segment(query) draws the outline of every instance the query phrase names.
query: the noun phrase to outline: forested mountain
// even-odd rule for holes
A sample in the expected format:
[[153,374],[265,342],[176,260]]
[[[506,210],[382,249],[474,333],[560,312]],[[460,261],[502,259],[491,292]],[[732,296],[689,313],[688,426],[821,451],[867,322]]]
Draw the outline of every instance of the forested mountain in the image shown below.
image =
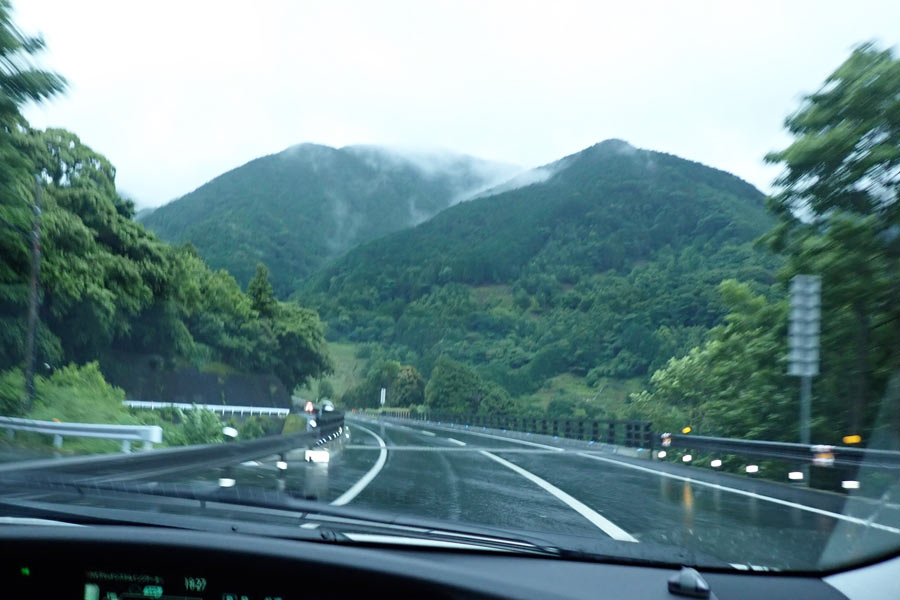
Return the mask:
[[269,267],[276,293],[284,297],[327,260],[363,242],[420,223],[450,205],[516,174],[518,168],[451,153],[399,153],[373,146],[354,146],[338,149],[309,143],[251,161],[218,177],[194,191],[142,217],[142,222],[166,241],[191,242],[213,268],[225,268],[245,285],[260,261]]
[[[8,135],[11,146],[27,167],[23,175],[27,182],[29,169],[43,177],[40,327],[36,355],[39,362],[54,366],[99,360],[106,371],[127,356],[153,355],[169,367],[220,361],[239,371],[276,374],[289,389],[319,375],[329,365],[318,317],[313,311],[275,300],[263,266],[246,295],[226,271],[211,271],[190,247],[175,247],[163,242],[132,219],[134,206],[115,193],[115,167],[69,132],[60,129],[36,130],[23,128]],[[2,228],[0,238],[0,370],[16,366],[24,355],[30,259],[27,242],[12,228]],[[0,203],[0,214],[4,221],[27,228],[29,206],[16,197]]]
[[441,355],[474,365],[479,374],[517,396],[529,395],[547,379],[564,372],[586,377],[589,383],[605,378],[643,377],[700,342],[705,332],[718,323],[725,312],[717,287],[723,279],[738,278],[766,294],[774,279],[776,259],[751,244],[773,224],[760,192],[736,176],[670,155],[638,149],[620,140],[608,140],[535,171],[534,184],[478,198],[449,208],[423,224],[358,247],[318,273],[298,296],[319,309],[332,338],[381,344],[389,355],[429,373]]

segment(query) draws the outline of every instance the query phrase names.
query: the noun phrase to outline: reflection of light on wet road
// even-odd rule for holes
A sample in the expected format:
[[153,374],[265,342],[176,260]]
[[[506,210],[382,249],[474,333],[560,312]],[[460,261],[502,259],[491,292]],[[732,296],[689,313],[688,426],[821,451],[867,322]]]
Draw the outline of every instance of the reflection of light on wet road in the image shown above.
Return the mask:
[[684,482],[682,489],[682,503],[684,510],[683,512],[685,525],[689,527],[693,525],[694,507],[694,503],[693,490],[690,483]]
[[[895,534],[900,533],[900,517],[880,523],[865,513],[838,513],[797,502],[760,493],[765,488],[737,489],[725,475],[719,483],[695,479],[694,467],[676,466],[677,471],[656,470],[651,463],[621,460],[616,456],[556,448],[535,442],[482,435],[477,432],[436,428],[437,435],[424,434],[422,429],[369,422],[372,435],[353,422],[353,444],[348,444],[346,429],[338,444],[329,446],[330,464],[306,463],[304,448],[282,456],[289,469],[279,470],[275,457],[248,462],[231,470],[216,469],[200,476],[214,484],[219,477],[235,478],[238,486],[276,487],[293,495],[327,502],[340,498],[353,488],[359,490],[352,505],[416,516],[522,530],[585,534],[585,517],[535,481],[523,476],[524,471],[620,526],[642,542],[668,544],[701,552],[728,562],[759,564],[779,568],[816,568],[826,544],[834,545],[843,557],[856,545],[880,543],[887,548],[896,548]],[[359,485],[384,455],[379,475],[368,478],[364,491]],[[481,455],[482,450],[503,458],[503,462]]]

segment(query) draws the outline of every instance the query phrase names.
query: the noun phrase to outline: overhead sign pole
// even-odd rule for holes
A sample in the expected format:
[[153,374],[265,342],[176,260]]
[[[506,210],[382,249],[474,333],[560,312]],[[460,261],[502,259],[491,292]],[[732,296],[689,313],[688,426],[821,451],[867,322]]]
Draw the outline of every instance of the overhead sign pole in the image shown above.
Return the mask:
[[[799,428],[800,444],[810,444],[811,394],[811,378],[819,374],[820,328],[821,306],[821,277],[810,275],[795,275],[790,282],[790,306],[788,340],[788,375],[799,376],[801,385],[800,402]],[[808,479],[808,466],[804,466],[804,479]]]

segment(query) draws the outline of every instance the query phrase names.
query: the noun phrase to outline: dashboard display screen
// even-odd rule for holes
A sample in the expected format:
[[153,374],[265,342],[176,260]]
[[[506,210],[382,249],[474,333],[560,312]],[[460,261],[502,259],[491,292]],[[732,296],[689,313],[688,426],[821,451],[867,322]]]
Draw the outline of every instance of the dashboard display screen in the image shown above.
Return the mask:
[[206,599],[225,600],[286,600],[281,594],[262,594],[257,590],[242,589],[241,586],[224,586],[218,582],[214,583],[203,573],[189,573],[176,575],[108,570],[89,570],[84,575],[83,600],[202,600]]

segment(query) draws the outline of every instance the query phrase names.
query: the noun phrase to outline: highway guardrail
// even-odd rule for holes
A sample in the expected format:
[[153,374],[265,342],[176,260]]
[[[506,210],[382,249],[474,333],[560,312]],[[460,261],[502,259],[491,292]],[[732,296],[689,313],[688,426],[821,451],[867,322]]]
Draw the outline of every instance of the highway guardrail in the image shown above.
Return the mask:
[[0,417],[0,428],[7,429],[12,437],[16,431],[24,431],[53,436],[53,446],[60,449],[65,437],[83,437],[116,440],[122,442],[122,450],[125,454],[130,452],[130,445],[132,441],[143,442],[143,448],[147,450],[152,449],[153,443],[162,443],[162,427],[154,425],[125,425],[58,422],[9,417]]
[[123,403],[130,408],[134,408],[152,410],[157,410],[163,408],[172,407],[184,410],[190,410],[201,409],[210,411],[218,414],[245,415],[279,416],[284,417],[291,413],[289,408],[251,406],[231,405],[199,404],[152,401],[127,400]]
[[815,466],[856,467],[862,466],[881,469],[900,469],[900,452],[895,451],[831,445],[813,444],[808,445],[796,443],[738,439],[666,433],[661,435],[661,447],[674,447],[687,449],[789,461],[801,463],[809,463]]
[[323,444],[340,436],[344,429],[343,413],[337,412],[317,418],[317,425],[313,430],[294,434],[270,436],[252,440],[166,448],[141,453],[82,456],[7,463],[0,465],[0,473],[23,473],[30,478],[44,474],[59,475],[83,482],[129,480],[146,478],[178,472],[226,466],[265,456],[282,454],[291,450],[304,447],[309,448]]

